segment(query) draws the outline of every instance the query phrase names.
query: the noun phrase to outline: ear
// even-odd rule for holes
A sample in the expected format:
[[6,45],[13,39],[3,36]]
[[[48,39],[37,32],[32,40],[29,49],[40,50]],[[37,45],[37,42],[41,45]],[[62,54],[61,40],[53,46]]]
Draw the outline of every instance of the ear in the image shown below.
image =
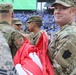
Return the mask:
[[72,7],[71,12],[73,16],[76,14],[76,8],[74,7]]
[[76,8],[74,6],[72,9],[73,14],[74,13],[76,13]]
[[13,18],[14,17],[14,13],[13,12],[11,17]]
[[76,13],[76,8],[74,8],[73,11],[74,12]]
[[74,11],[75,11],[75,17],[76,15],[76,7]]

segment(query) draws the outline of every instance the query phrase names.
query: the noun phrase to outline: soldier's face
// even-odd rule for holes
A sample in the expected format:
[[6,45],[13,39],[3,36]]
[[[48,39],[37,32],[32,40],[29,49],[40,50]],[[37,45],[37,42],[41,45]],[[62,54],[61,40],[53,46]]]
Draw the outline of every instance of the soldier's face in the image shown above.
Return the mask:
[[34,29],[34,25],[35,27],[34,22],[29,22],[28,25],[28,30],[32,32]]
[[21,30],[22,29],[21,25],[13,25],[13,27],[17,30]]
[[55,20],[57,23],[58,24],[61,26],[62,26],[68,23],[72,20],[72,12],[71,7],[66,7],[59,4],[57,4],[55,5],[54,14]]

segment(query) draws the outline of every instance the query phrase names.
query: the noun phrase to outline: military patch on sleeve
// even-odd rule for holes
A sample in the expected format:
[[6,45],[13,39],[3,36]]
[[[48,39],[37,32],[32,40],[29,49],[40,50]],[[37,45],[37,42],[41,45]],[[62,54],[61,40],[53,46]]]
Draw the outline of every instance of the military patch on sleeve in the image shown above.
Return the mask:
[[69,56],[70,58],[72,53],[68,50],[67,50],[63,53],[62,57],[65,59],[69,58]]

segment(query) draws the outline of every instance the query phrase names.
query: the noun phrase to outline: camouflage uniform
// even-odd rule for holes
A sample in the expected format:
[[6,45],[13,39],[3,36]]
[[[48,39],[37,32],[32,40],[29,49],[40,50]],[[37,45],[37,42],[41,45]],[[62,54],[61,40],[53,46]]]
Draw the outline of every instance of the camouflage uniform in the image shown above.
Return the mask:
[[17,50],[20,46],[19,44],[23,42],[23,38],[22,37],[18,32],[19,31],[17,31],[9,25],[8,25],[6,21],[6,23],[4,22],[0,22],[0,31],[3,31],[1,32],[5,35],[4,36],[6,39],[10,47],[12,54],[12,56],[14,56]]
[[[61,27],[59,31],[54,35],[53,40],[52,39],[50,45],[49,43],[48,53],[53,65],[53,67],[55,71],[55,75],[76,75],[76,23],[74,22],[70,23],[69,23]],[[59,4],[60,4],[66,7],[75,6],[76,6],[76,5],[69,1],[73,1],[71,0],[56,0],[54,4],[52,5],[53,7],[56,3]],[[75,1],[76,3],[76,0]]]
[[[9,44],[12,54],[13,58],[15,54],[19,47],[21,47],[21,46],[23,43],[23,38],[19,33],[18,31],[17,31],[12,27],[5,21],[0,21],[0,30],[3,34],[6,39],[8,44]],[[13,10],[13,8],[11,4],[5,3],[7,4],[0,4],[0,13],[7,13]],[[11,14],[12,14],[12,13],[11,12]],[[8,18],[8,17],[7,16],[7,18]]]
[[[61,28],[59,32],[54,35],[54,39],[53,40],[49,45],[49,53],[48,51],[51,61],[52,59],[53,66],[56,72],[56,75],[72,75],[76,74],[76,23],[72,23],[74,24],[68,24]],[[75,70],[74,74],[70,74],[74,71]]]
[[[20,19],[18,18],[13,18],[12,24],[14,27],[14,25],[18,26],[22,26],[22,23]],[[25,35],[25,33],[22,29],[17,31],[19,31],[19,33],[24,33]],[[16,28],[16,30],[17,30],[17,29]]]
[[55,0],[55,2],[50,6],[55,6],[55,4],[60,4],[66,7],[71,7],[72,6],[76,7],[76,0]]
[[38,41],[40,34],[40,30],[39,32],[35,34],[32,32],[30,34],[30,38],[31,44],[36,45]]
[[19,18],[13,18],[12,23],[12,25],[16,23],[17,21],[18,23],[16,24],[22,24],[22,23]]
[[18,75],[14,67],[14,65],[12,59],[11,53],[8,45],[6,41],[6,40],[1,32],[0,33],[0,75]]
[[[40,36],[42,35],[40,35],[41,33],[40,34],[41,30],[39,30],[35,35],[32,31],[30,34],[30,40],[33,45],[36,45]],[[31,16],[28,20],[27,23],[34,22],[39,22],[39,24],[40,22],[39,27],[38,24],[36,25],[40,28],[42,24],[42,18],[40,16],[36,15],[35,16]]]

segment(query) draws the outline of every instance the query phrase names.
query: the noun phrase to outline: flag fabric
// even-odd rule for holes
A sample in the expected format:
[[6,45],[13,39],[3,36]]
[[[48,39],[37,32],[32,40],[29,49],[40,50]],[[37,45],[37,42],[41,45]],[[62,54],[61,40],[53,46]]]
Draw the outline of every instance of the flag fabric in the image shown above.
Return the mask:
[[41,36],[36,46],[38,49],[37,54],[39,57],[41,61],[43,69],[42,72],[43,74],[41,75],[54,75],[54,71],[52,67],[51,63],[47,54],[48,46],[48,41],[49,43],[47,36],[45,32],[43,32],[42,31]]
[[23,75],[54,75],[54,71],[51,64],[47,54],[48,44],[48,39],[45,33],[41,33],[41,35],[39,39],[37,44],[36,45],[36,46],[30,44],[30,42],[25,39],[25,41],[23,45],[17,52],[14,58],[14,63],[17,68],[17,69],[19,72],[18,67],[18,66],[22,68],[20,69],[24,71],[21,71],[26,73]]

